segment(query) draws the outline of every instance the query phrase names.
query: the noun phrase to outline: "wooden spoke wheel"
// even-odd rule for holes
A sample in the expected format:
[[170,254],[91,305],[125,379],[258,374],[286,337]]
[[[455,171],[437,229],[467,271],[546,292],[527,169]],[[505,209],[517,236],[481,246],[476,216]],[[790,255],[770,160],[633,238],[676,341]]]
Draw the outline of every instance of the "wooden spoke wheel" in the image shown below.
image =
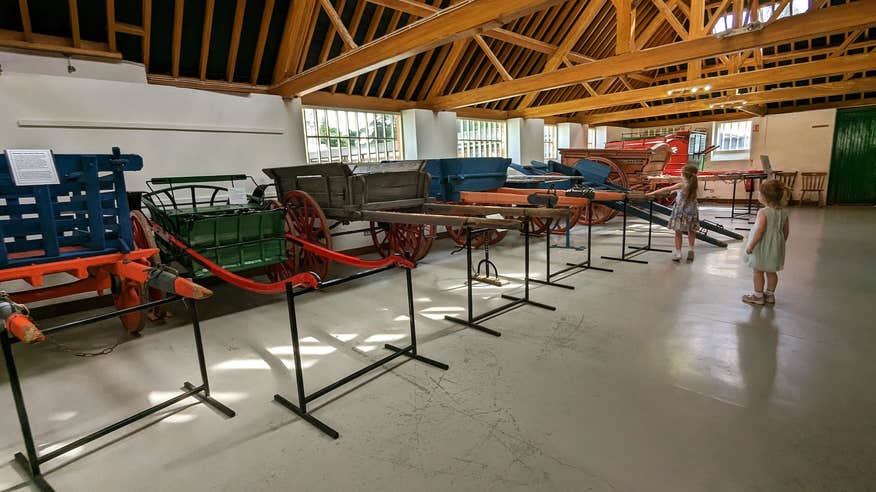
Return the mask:
[[[578,207],[570,207],[571,215],[568,222],[568,227],[565,219],[559,219],[553,222],[550,229],[552,234],[565,234],[567,230],[572,228],[580,221],[583,210]],[[547,228],[547,220],[540,217],[532,217],[531,222],[534,230],[537,228],[543,231]]]
[[[282,207],[286,209],[286,233],[295,236],[328,249],[332,249],[332,242],[328,222],[321,208],[309,194],[298,190],[288,192],[283,198]],[[286,245],[287,260],[279,264],[268,267],[268,276],[271,281],[278,282],[290,277],[298,272],[313,272],[323,279],[327,277],[330,260],[315,253],[310,252],[299,246],[295,241],[287,240]],[[270,206],[277,208],[280,204],[273,202]]]
[[[584,225],[591,224],[598,224],[603,223],[615,217],[619,212],[605,205],[594,202],[592,205],[592,213],[587,214],[586,210],[580,214],[579,223]],[[614,161],[602,157],[592,156],[587,159],[608,165],[611,169],[606,182],[626,189],[629,188],[629,182],[626,174]]]
[[411,261],[416,262],[425,257],[433,244],[436,231],[436,225],[407,224],[378,222],[371,221],[369,226],[373,243],[382,257],[386,257],[392,254],[398,254]]
[[[472,248],[477,249],[481,247],[487,240],[489,245],[495,245],[507,236],[507,230],[490,230],[484,233],[472,236]],[[449,236],[458,246],[463,247],[466,245],[467,235],[464,227],[445,226]],[[469,205],[483,205],[481,204],[473,204],[469,203]]]

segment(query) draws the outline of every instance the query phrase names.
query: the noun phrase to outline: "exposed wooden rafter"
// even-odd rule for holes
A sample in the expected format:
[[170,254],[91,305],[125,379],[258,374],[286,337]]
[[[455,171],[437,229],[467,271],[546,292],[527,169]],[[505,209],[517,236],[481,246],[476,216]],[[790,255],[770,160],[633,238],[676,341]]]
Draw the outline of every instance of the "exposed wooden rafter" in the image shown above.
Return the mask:
[[742,107],[743,102],[747,105],[754,105],[791,100],[816,98],[855,93],[862,93],[876,91],[876,78],[836,82],[789,88],[778,88],[767,91],[740,95],[731,95],[717,98],[701,99],[690,101],[609,113],[603,113],[585,116],[582,120],[590,124],[601,124],[619,121],[701,111],[707,111],[717,108],[721,109],[722,104],[729,108]]
[[226,68],[226,78],[229,82],[233,82],[239,48],[243,24],[243,20],[246,7],[246,0],[237,0],[236,5],[228,56]]
[[426,106],[435,109],[452,109],[512,97],[534,91],[567,86],[587,81],[665,66],[683,63],[689,60],[705,58],[794,40],[863,28],[876,24],[876,2],[858,2],[785,18],[768,25],[761,30],[723,38],[705,37],[609,57],[598,61],[564,68],[548,74],[533,75],[432,99],[426,102]]
[[348,51],[325,63],[293,76],[278,84],[271,92],[287,97],[306,94],[358,75],[371,71],[447,43],[457,38],[470,36],[481,30],[496,27],[514,18],[560,2],[557,0],[464,0],[452,6],[363,46]]
[[264,54],[266,42],[274,7],[275,0],[266,0],[261,20],[258,38],[250,76],[250,80],[251,84],[256,84],[257,82]]
[[[836,74],[860,72],[876,65],[876,53],[855,55],[741,73],[701,79],[696,84],[700,86],[710,85],[709,92],[714,93],[759,85],[773,84]],[[573,100],[547,105],[523,109],[511,112],[512,116],[532,118],[634,104],[643,101],[652,101],[670,98],[669,91],[687,91],[683,94],[694,95],[689,92],[691,84],[687,82],[680,82]]]
[[340,16],[329,0],[319,0],[322,7],[347,49],[354,49],[358,47],[349,31],[347,29],[340,17]]

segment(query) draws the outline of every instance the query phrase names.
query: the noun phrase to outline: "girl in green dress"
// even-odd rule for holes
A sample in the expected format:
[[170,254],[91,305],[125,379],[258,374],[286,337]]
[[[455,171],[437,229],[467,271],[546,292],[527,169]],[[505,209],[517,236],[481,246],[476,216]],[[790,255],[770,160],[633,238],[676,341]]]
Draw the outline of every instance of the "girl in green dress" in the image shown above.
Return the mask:
[[775,303],[775,291],[778,281],[778,272],[783,269],[785,256],[785,247],[789,232],[788,212],[783,206],[786,189],[784,184],[774,179],[764,180],[760,187],[759,200],[764,206],[759,211],[745,251],[745,261],[753,270],[754,293],[742,296],[742,301],[749,304],[760,305]]

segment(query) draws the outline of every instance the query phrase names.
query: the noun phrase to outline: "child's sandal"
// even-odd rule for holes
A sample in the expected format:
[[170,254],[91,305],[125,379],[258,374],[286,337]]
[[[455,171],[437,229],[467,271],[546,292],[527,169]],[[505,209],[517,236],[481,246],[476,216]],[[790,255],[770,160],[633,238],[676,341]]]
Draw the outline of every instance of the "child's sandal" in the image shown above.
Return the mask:
[[757,296],[753,294],[742,295],[742,301],[745,303],[755,305],[764,305],[765,301],[764,296]]

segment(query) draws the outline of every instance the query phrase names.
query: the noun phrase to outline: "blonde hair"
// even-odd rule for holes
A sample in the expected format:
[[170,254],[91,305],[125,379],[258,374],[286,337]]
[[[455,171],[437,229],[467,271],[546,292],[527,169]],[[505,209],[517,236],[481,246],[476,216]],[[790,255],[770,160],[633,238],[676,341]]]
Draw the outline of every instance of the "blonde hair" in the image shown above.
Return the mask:
[[760,193],[768,204],[777,207],[782,207],[785,200],[786,188],[784,183],[776,179],[767,179],[760,185]]
[[685,180],[685,185],[683,189],[683,195],[686,201],[690,201],[697,198],[698,182],[697,176],[698,170],[697,166],[688,163],[682,170],[682,175]]

